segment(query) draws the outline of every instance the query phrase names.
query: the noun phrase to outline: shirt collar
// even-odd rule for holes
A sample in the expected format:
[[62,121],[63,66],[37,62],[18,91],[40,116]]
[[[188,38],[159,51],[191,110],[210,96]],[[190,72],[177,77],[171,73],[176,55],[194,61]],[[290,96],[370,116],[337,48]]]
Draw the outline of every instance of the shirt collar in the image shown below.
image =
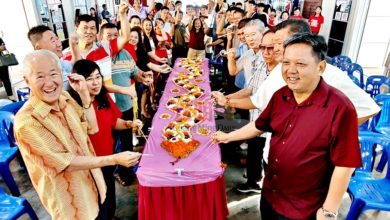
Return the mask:
[[306,100],[299,104],[296,103],[292,90],[291,90],[286,86],[282,94],[283,96],[283,100],[291,104],[299,106],[305,106],[316,105],[320,107],[325,107],[328,100],[329,94],[329,85],[326,84],[322,77],[321,78],[316,88],[313,92]]
[[[55,111],[56,111],[54,108],[46,103],[39,99],[35,96],[31,96],[29,99],[30,105],[32,106],[33,110],[34,113],[38,114],[43,118],[45,118],[52,110]],[[64,109],[67,103],[67,100],[69,100],[69,97],[64,95],[64,93],[63,91],[59,98],[59,107],[61,110]]]

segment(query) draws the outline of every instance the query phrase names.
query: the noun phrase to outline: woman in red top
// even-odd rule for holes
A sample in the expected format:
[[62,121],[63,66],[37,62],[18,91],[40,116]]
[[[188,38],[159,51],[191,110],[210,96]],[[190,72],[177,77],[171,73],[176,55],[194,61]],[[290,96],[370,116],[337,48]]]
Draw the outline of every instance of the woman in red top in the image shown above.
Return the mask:
[[[122,130],[132,128],[140,128],[142,124],[141,120],[127,121],[121,119],[121,113],[120,111],[111,98],[104,86],[103,79],[103,75],[101,74],[99,66],[95,62],[88,60],[79,60],[74,64],[72,72],[77,73],[85,77],[87,85],[91,98],[93,107],[94,107],[99,130],[96,134],[89,135],[89,137],[95,150],[96,156],[103,156],[112,155],[114,152],[114,144],[115,142],[112,134],[113,130]],[[113,219],[116,207],[115,188],[115,183],[114,174],[115,166],[109,166],[101,168],[107,186],[107,190],[105,203],[107,208],[107,219]],[[77,93],[72,89],[69,90],[71,96],[82,106],[81,100]],[[138,161],[140,154],[131,152],[136,156],[134,161],[131,165],[135,165]],[[85,108],[89,108],[87,105],[87,107],[83,106]]]
[[308,22],[310,26],[311,30],[313,34],[318,34],[320,30],[321,26],[324,22],[324,18],[321,14],[322,10],[322,8],[321,6],[317,6],[314,16],[310,16]]
[[158,41],[156,46],[155,51],[156,55],[161,58],[168,58],[168,55],[167,50],[169,50],[172,46],[171,38],[169,34],[164,30],[164,21],[160,18],[159,18],[155,20],[155,32],[157,40]]
[[206,26],[199,18],[195,18],[192,22],[193,23],[189,22],[189,24],[188,28],[190,31],[189,48],[187,58],[194,59],[201,58],[205,58],[205,46],[204,42],[205,34],[208,30],[207,24]]
[[303,19],[303,17],[300,13],[300,8],[296,7],[294,10],[294,13],[291,17],[290,15],[290,19]]

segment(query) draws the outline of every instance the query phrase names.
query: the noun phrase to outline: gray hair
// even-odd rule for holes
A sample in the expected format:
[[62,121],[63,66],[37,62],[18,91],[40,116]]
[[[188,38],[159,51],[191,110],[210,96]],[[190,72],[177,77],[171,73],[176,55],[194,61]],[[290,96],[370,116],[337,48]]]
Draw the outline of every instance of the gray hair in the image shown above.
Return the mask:
[[250,20],[245,26],[245,28],[252,27],[255,29],[253,30],[260,31],[258,32],[263,33],[265,29],[264,23],[258,19],[252,19],[254,20]]
[[58,68],[62,73],[62,69],[61,62],[57,55],[54,53],[50,51],[42,49],[43,50],[36,50],[27,54],[23,61],[23,75],[26,77],[30,75],[31,73],[31,64],[34,62],[36,62],[36,59],[40,57],[46,57],[54,59],[55,63],[56,62]]

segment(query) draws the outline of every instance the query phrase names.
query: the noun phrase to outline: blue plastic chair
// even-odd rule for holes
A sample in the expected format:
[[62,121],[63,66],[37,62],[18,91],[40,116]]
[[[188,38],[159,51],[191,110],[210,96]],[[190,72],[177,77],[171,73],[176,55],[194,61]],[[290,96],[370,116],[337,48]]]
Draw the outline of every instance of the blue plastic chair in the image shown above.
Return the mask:
[[349,78],[358,86],[361,88],[362,88],[362,85],[357,77],[353,75],[349,75],[348,73]]
[[380,88],[382,84],[390,84],[390,80],[385,76],[381,75],[371,75],[373,76],[369,76],[366,81],[365,90],[367,93],[371,95],[371,97],[375,97],[376,95],[380,94]]
[[5,183],[11,192],[15,196],[19,196],[20,192],[16,183],[13,177],[9,167],[10,163],[18,154],[18,149],[13,134],[13,119],[14,115],[10,112],[0,111],[0,173],[2,176]]
[[0,188],[0,219],[15,220],[17,219],[24,214],[28,214],[31,219],[34,220],[38,220],[38,218],[36,214],[31,206],[27,200],[23,198],[14,197],[7,194]]
[[374,123],[373,130],[379,133],[381,133],[390,137],[390,93],[385,93],[387,94],[380,94],[375,96],[375,100],[380,106],[381,104],[381,110],[379,114],[375,117]]
[[13,102],[11,103],[0,107],[0,111],[5,111],[13,113],[15,115],[24,104],[27,101],[21,101],[17,102]]
[[[353,80],[359,87],[364,88],[364,76],[362,67],[359,64],[353,63],[347,65],[347,72],[351,79],[352,76],[359,80],[356,83],[354,78]],[[358,82],[360,83],[357,83]]]
[[347,71],[347,66],[352,63],[352,61],[349,57],[340,55],[338,56],[336,56],[332,58],[330,64],[334,65],[335,66],[336,66],[343,71]]
[[367,174],[373,167],[375,161],[374,146],[380,145],[385,149],[384,154],[385,152],[389,158],[390,150],[390,139],[383,135],[370,132],[361,132],[359,135],[363,160],[363,168],[357,169],[349,184],[348,191],[352,199],[352,204],[349,212],[347,216],[347,220],[357,220],[361,213],[369,209],[390,211],[390,170],[389,168],[384,178],[376,179]]
[[24,101],[28,100],[28,99],[30,95],[30,91],[29,87],[23,87],[25,88],[21,88],[17,90],[17,94],[19,102],[20,101]]
[[0,99],[0,107],[8,105],[14,102],[10,101],[12,100],[7,99]]

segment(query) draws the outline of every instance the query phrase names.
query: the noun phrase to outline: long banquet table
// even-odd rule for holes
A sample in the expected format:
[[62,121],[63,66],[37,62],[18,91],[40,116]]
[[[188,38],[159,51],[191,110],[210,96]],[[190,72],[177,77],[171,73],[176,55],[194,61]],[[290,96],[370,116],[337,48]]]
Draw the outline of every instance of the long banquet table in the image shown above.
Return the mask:
[[[177,117],[175,113],[167,109],[165,104],[169,98],[177,95],[170,91],[175,88],[179,89],[181,94],[189,92],[173,83],[172,79],[178,76],[179,72],[189,73],[187,69],[180,67],[181,59],[178,59],[167,81],[163,96],[161,98],[159,108],[152,121],[152,127],[143,154],[136,173],[139,181],[138,212],[138,220],[174,220],[179,219],[192,220],[226,219],[228,213],[223,172],[224,168],[221,163],[221,156],[219,146],[210,140],[212,134],[215,129],[214,113],[210,102],[205,102],[205,105],[198,107],[206,115],[205,119],[194,126],[191,130],[192,136],[201,143],[188,157],[177,160],[161,147],[163,130],[166,125]],[[200,101],[208,99],[210,92],[208,60],[204,59],[202,62],[203,75],[197,79],[201,78],[205,82],[195,82],[193,78],[190,81],[200,87],[205,91],[205,95],[194,101]],[[209,135],[205,136],[198,135],[195,130],[200,127],[210,128],[212,131]],[[171,115],[171,119],[163,119],[159,116],[165,113]]]

